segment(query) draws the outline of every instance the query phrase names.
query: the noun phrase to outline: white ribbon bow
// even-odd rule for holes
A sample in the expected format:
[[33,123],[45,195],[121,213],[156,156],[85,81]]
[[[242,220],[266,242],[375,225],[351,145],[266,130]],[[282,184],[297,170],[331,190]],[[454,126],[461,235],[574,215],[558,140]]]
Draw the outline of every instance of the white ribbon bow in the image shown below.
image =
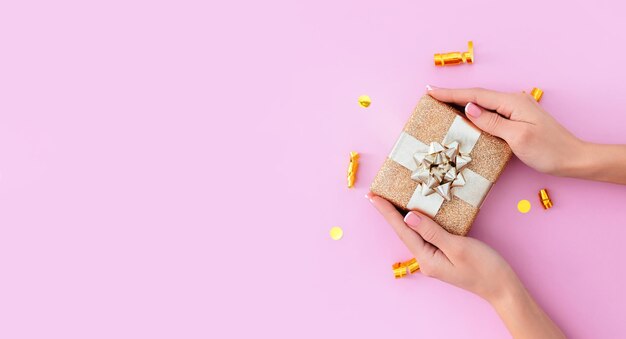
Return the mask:
[[421,184],[421,191],[423,195],[428,195],[436,193],[443,197],[445,200],[450,201],[452,197],[451,192],[451,188],[464,186],[466,182],[460,171],[472,161],[468,154],[459,153],[460,144],[454,140],[451,144],[443,145],[437,142],[431,142],[429,148],[428,152],[419,152],[414,154],[414,158],[418,165],[418,169],[412,173],[411,178]]
[[[459,167],[459,163],[472,161],[468,155],[474,147],[480,136],[481,132],[460,116],[456,116],[442,142],[445,147],[436,142],[433,148],[403,131],[389,156],[389,158],[412,172],[412,179],[420,182],[409,201],[406,209],[418,209],[431,217],[435,216],[439,210],[444,200],[450,200],[451,196],[455,196],[477,208],[480,207],[491,187],[492,183],[472,170],[464,167],[467,163]],[[460,162],[455,160],[455,173],[449,172],[453,167],[447,168],[443,156],[438,159],[444,166],[431,172],[432,167],[428,168],[428,173],[425,172],[424,160],[428,163],[431,159],[430,155],[435,153],[435,159],[439,153],[455,148],[461,157],[467,157]],[[443,170],[446,170],[438,184],[436,181]],[[447,151],[452,155],[453,151]],[[446,162],[451,166],[450,161]],[[447,180],[443,179],[448,175]]]

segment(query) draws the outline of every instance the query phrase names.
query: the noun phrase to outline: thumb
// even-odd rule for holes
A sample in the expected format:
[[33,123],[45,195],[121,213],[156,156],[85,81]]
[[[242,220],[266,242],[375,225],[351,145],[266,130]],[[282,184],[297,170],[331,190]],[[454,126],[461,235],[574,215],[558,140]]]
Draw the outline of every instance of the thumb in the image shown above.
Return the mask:
[[438,224],[427,216],[417,211],[411,211],[406,216],[404,220],[407,225],[421,236],[424,240],[440,249],[444,254],[454,249],[455,236],[449,233]]
[[479,106],[471,102],[469,102],[465,107],[465,113],[469,120],[480,129],[490,134],[501,138],[507,141],[510,140],[518,127],[518,122],[509,120],[496,113],[486,110]]

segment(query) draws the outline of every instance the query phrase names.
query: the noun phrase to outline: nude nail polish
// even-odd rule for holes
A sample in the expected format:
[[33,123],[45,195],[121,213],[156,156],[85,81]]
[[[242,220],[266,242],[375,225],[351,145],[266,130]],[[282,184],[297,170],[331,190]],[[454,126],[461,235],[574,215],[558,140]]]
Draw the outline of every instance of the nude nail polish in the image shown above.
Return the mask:
[[414,227],[418,225],[421,221],[421,217],[415,213],[413,212],[409,212],[405,217],[404,219],[405,223],[411,227]]
[[476,104],[469,102],[465,107],[465,112],[466,114],[476,118],[480,116],[482,112],[482,110]]

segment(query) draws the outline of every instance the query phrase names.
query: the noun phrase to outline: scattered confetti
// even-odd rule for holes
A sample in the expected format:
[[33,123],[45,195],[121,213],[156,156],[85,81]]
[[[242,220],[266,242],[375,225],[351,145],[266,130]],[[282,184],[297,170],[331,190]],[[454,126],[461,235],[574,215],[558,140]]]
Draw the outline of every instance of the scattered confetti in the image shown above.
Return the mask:
[[473,42],[469,40],[468,45],[468,52],[459,52],[439,53],[434,55],[434,62],[436,66],[457,65],[457,64],[466,63],[470,64],[474,63],[474,53]]
[[367,95],[360,95],[358,99],[360,105],[365,108],[369,107],[371,103],[371,98]]
[[412,274],[419,270],[419,265],[416,260],[417,259],[413,258],[409,260],[404,262],[399,262],[395,263],[392,265],[392,269],[394,274],[394,277],[397,279],[401,278],[407,275],[407,271]]
[[342,228],[335,226],[330,229],[330,235],[333,240],[340,240],[343,236],[343,232]]
[[420,267],[415,258],[412,259],[406,262],[405,263],[410,273],[412,274],[418,270],[419,270]]
[[407,275],[407,267],[402,265],[403,264],[399,262],[394,264],[393,263],[392,267],[395,278],[398,279],[403,277]]
[[520,200],[517,205],[518,211],[521,213],[527,213],[530,211],[531,207],[531,205],[529,201],[527,200]]
[[348,169],[347,180],[347,184],[348,188],[352,188],[356,179],[356,172],[358,168],[359,153],[355,152],[350,152],[350,161]]
[[541,189],[539,193],[539,195],[542,205],[544,208],[545,209],[549,209],[553,207],[553,204],[550,198],[546,189]]
[[543,91],[541,89],[537,88],[533,88],[530,93],[533,98],[538,102],[540,101],[543,95]]

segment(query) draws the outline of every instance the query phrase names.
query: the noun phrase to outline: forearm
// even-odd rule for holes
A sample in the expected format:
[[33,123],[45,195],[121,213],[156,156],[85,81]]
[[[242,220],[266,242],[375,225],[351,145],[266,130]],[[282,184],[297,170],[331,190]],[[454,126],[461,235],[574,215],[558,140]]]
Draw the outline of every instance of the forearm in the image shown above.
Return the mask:
[[507,327],[513,338],[565,338],[564,334],[549,317],[536,303],[521,283],[517,278],[512,278],[507,287],[504,293],[491,303],[494,308]]
[[609,145],[589,143],[582,143],[581,149],[572,154],[572,165],[565,169],[563,175],[573,177],[592,180],[611,182],[621,184],[626,184],[626,145]]

